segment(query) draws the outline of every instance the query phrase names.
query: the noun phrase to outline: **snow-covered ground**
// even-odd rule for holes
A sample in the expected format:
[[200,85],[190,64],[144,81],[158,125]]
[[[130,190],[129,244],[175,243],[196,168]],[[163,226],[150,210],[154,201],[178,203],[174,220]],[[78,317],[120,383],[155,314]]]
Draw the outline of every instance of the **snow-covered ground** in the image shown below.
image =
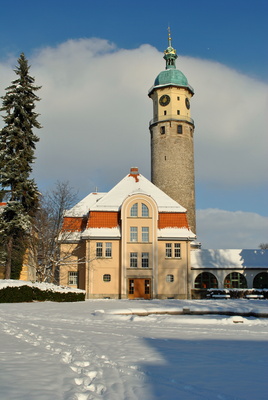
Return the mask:
[[268,300],[217,300],[189,301],[170,300],[166,301],[89,300],[85,302],[73,303],[34,303],[0,304],[0,400],[87,400],[92,399],[115,400],[178,400],[213,399],[224,400],[245,399],[266,400],[268,391],[267,367],[268,363],[268,319],[212,315],[193,316],[185,315],[151,314],[147,316],[137,316],[134,312],[156,311],[160,312],[181,310],[186,307],[192,310],[210,310],[244,312],[251,311],[268,313]]

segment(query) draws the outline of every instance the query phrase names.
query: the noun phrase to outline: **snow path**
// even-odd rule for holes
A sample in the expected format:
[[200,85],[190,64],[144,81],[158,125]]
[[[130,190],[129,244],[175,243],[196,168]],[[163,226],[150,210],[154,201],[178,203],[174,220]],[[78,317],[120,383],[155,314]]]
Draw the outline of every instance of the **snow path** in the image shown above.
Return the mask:
[[171,308],[189,306],[193,309],[207,308],[211,309],[248,311],[253,309],[267,312],[268,301],[228,301],[136,301],[93,300],[79,303],[44,303],[0,304],[0,341],[1,345],[0,390],[0,398],[4,400],[88,400],[92,399],[115,400],[178,400],[214,399],[227,400],[266,399],[268,386],[265,372],[267,368],[268,350],[268,319],[216,316],[189,316],[151,315],[144,317],[133,315],[117,315],[117,311],[154,309],[160,311]]

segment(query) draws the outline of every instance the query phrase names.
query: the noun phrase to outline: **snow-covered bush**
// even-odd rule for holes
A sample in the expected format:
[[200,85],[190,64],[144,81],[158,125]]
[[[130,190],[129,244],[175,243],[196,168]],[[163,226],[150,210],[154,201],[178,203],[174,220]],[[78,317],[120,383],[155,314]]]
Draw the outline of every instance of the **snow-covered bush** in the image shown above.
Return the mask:
[[85,291],[66,287],[58,286],[53,284],[43,283],[33,283],[24,281],[8,280],[0,280],[0,303],[11,303],[22,302],[43,301],[68,302],[85,301]]

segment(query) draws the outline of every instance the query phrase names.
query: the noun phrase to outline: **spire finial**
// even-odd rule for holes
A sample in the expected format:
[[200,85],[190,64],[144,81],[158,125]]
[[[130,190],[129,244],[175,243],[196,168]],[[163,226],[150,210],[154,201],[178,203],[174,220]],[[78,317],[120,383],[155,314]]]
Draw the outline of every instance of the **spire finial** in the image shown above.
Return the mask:
[[171,41],[171,37],[170,26],[168,26],[168,47],[172,47]]

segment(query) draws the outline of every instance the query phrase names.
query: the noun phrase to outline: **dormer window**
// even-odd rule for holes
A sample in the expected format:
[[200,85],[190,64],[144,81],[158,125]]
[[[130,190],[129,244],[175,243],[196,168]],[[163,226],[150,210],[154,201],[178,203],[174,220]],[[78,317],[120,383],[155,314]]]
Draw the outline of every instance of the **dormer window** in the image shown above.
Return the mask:
[[137,217],[138,215],[138,203],[134,203],[136,204],[133,204],[132,208],[131,206],[130,215],[132,217]]
[[149,217],[149,210],[147,206],[147,204],[146,206],[143,202],[142,204],[142,217]]

